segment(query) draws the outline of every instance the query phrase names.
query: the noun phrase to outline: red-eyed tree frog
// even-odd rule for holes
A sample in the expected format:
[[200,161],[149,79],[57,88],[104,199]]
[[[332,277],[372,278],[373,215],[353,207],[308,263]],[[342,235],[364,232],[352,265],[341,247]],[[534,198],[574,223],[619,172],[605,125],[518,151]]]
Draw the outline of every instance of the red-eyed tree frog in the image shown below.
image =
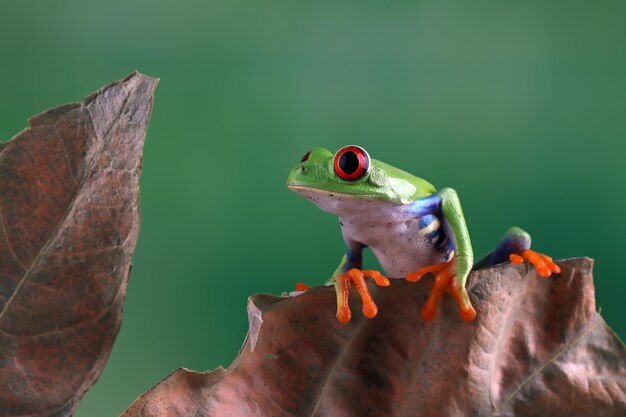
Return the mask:
[[[435,317],[437,303],[443,292],[449,292],[457,301],[462,319],[471,321],[477,316],[464,285],[471,270],[511,261],[518,264],[527,259],[543,277],[560,272],[559,267],[546,255],[530,250],[531,239],[528,233],[516,226],[509,229],[495,250],[475,264],[470,239],[457,193],[449,187],[438,191],[428,182],[399,169],[371,158],[362,147],[351,145],[339,149],[334,155],[324,148],[317,148],[306,153],[299,163],[292,168],[287,180],[288,188],[310,200],[323,210],[338,216],[347,250],[338,267],[326,285],[334,285],[337,296],[337,319],[344,324],[351,320],[351,313],[348,303],[349,288],[354,285],[363,301],[362,313],[369,318],[375,317],[378,310],[365,283],[365,278],[372,277],[379,286],[389,286],[389,279],[376,270],[362,270],[362,250],[367,247],[374,253],[387,276],[414,282],[431,272],[436,278],[420,315],[427,321]],[[296,289],[305,290],[306,284],[297,284]]]

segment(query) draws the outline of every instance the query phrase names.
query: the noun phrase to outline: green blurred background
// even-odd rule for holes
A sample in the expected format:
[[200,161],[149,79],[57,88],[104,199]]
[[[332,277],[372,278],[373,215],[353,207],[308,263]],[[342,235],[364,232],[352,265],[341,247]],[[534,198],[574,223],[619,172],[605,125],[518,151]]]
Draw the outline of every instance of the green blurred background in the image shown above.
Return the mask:
[[141,199],[143,220],[126,302],[123,325],[105,372],[78,408],[77,417],[117,416],[139,395],[179,365],[203,371],[230,363],[242,342],[247,328],[246,297],[255,292],[282,293],[299,280],[322,283],[336,266],[343,248],[337,220],[284,188],[287,170],[311,147],[324,146],[334,151],[343,144],[358,143],[374,157],[424,177],[439,187],[452,186],[460,193],[477,258],[492,248],[509,225],[523,225],[534,237],[535,247],[559,258],[586,256],[594,257],[597,300],[607,321],[623,339],[626,335],[623,270],[626,203],[624,161],[626,146],[626,3],[617,1],[503,2],[352,2],[116,0],[102,1],[3,1],[0,8],[0,139],[6,140],[25,127],[27,118],[49,107],[76,100],[135,69],[161,79],[145,149]]

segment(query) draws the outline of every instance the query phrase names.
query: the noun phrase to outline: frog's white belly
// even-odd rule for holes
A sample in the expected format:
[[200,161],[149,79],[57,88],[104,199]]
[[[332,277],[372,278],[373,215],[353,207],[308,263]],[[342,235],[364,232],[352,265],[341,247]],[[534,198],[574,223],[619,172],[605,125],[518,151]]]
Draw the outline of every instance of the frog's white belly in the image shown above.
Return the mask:
[[[340,217],[342,224],[342,232],[345,240],[359,242],[368,246],[375,255],[388,277],[402,278],[407,274],[425,266],[440,263],[446,260],[421,231],[418,218],[394,220],[393,216],[387,217],[386,214],[394,214],[377,211],[378,216],[361,216],[357,219],[349,214]],[[389,219],[381,224],[380,219]]]
[[[433,227],[427,228],[420,228],[420,220],[410,209],[410,205],[402,205],[380,200],[371,200],[318,190],[300,189],[296,191],[312,201],[323,210],[338,215],[342,226],[342,232],[346,243],[351,241],[361,243],[369,247],[375,255],[388,277],[402,278],[407,274],[427,265],[437,264],[448,260],[453,256],[453,252],[442,254],[427,236],[429,232],[433,232]],[[440,222],[436,221],[435,227],[441,227]]]

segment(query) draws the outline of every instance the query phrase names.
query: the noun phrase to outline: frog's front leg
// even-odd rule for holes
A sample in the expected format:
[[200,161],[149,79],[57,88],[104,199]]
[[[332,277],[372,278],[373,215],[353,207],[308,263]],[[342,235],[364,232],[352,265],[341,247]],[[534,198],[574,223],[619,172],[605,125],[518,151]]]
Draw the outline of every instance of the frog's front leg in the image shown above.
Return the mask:
[[560,267],[553,262],[551,257],[531,250],[531,237],[527,232],[517,227],[511,227],[506,233],[504,237],[494,251],[476,263],[473,269],[480,269],[508,261],[518,264],[522,263],[526,258],[537,270],[540,276],[547,277],[554,273],[560,273]]
[[362,311],[365,316],[369,318],[373,318],[377,315],[378,309],[372,298],[367,286],[365,282],[365,278],[369,277],[373,278],[378,285],[387,287],[390,283],[388,279],[375,270],[361,270],[362,264],[362,251],[365,245],[355,242],[347,242],[347,251],[341,260],[340,264],[327,284],[334,285],[337,297],[337,311],[336,316],[339,322],[346,323],[351,320],[351,311],[348,303],[349,297],[349,289],[353,284],[356,288],[362,300]]
[[415,282],[425,275],[431,273],[436,277],[427,300],[421,311],[422,317],[426,320],[434,319],[438,300],[445,291],[449,293],[456,299],[462,320],[471,321],[477,315],[471,304],[465,285],[469,273],[472,267],[473,259],[473,254],[468,232],[458,197],[455,191],[449,188],[444,188],[435,195],[441,200],[440,208],[445,232],[454,245],[454,255],[451,260],[438,264],[426,266],[406,275],[405,280]]

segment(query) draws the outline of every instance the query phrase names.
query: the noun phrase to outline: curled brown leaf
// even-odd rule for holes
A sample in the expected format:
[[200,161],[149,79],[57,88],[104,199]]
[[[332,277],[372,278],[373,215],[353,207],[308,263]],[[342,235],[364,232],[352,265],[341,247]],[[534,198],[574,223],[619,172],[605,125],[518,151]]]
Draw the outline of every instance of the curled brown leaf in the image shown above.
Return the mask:
[[278,297],[262,294],[251,297],[255,335],[249,335],[243,348],[229,368],[203,373],[179,369],[138,399],[123,417],[185,416],[220,417],[270,416],[297,417],[520,416],[626,416],[626,349],[596,311],[592,275],[592,260],[585,258],[559,262],[563,273],[547,279],[539,277],[534,269],[506,264],[472,273],[467,284],[478,315],[474,322],[462,322],[452,299],[444,299],[435,321],[425,323],[418,313],[431,284],[427,278],[415,284],[395,280],[389,288],[370,287],[380,309],[379,315],[371,320],[358,315],[347,325],[338,324],[334,317],[335,297],[333,288],[316,287],[297,297]]

